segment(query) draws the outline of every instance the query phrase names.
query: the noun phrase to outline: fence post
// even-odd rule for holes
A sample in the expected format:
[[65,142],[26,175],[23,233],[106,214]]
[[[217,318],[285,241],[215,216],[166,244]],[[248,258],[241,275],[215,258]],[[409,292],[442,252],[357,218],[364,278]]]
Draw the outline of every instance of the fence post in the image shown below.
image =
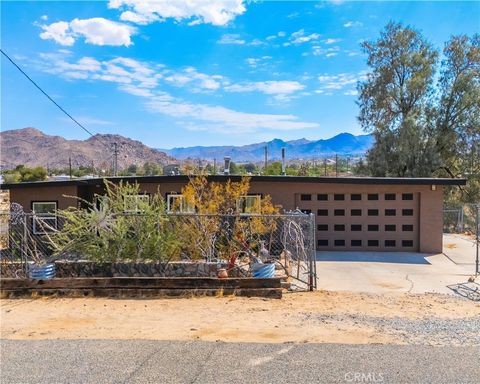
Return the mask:
[[316,269],[316,264],[315,259],[316,259],[315,236],[315,218],[314,214],[310,214],[311,237],[310,245],[311,249],[309,267],[309,291],[313,291],[316,286],[316,272],[314,272],[314,269]]
[[479,249],[480,243],[479,245],[480,220],[480,204],[477,204],[476,207],[476,256],[476,270],[475,275],[476,277],[480,273],[479,266]]

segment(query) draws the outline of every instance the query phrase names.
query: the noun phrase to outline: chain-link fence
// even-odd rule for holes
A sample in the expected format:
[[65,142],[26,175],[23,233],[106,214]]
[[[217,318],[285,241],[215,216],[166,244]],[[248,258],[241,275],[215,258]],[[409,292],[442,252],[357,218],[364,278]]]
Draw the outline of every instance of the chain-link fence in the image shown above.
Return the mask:
[[165,265],[173,261],[220,262],[227,265],[228,272],[234,272],[236,276],[252,276],[252,266],[264,263],[275,263],[277,270],[282,270],[303,287],[311,289],[316,288],[315,255],[315,227],[314,216],[296,212],[279,215],[240,214],[234,215],[166,214],[152,216],[137,212],[102,216],[102,212],[85,212],[82,217],[47,214],[29,214],[21,212],[0,213],[0,260],[3,268],[9,263],[18,265],[17,276],[22,277],[27,275],[29,265],[47,263],[61,260],[71,262],[85,260],[100,262],[161,263]]
[[480,274],[479,258],[480,248],[480,203],[478,204],[464,204],[456,206],[448,207],[444,210],[444,233],[462,234],[476,243],[475,251],[476,275]]

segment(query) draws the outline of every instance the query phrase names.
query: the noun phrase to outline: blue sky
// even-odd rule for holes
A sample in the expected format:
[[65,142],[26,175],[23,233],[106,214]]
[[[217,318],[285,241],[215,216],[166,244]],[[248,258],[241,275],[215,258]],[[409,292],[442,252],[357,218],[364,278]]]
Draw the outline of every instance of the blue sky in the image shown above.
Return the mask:
[[[429,2],[269,1],[247,2],[240,0],[156,0],[112,0],[108,2],[1,1],[1,47],[61,105],[93,132],[122,134],[158,148],[200,145],[239,145],[279,138],[286,140],[302,138],[314,139],[327,138],[341,132],[362,133],[357,121],[356,82],[362,79],[368,69],[359,45],[362,40],[376,38],[388,21],[398,21],[419,29],[434,46],[441,48],[452,34],[472,34],[480,30],[480,2]],[[72,123],[10,64],[2,56],[1,67],[1,130],[33,126],[47,133],[83,140],[89,136]]]

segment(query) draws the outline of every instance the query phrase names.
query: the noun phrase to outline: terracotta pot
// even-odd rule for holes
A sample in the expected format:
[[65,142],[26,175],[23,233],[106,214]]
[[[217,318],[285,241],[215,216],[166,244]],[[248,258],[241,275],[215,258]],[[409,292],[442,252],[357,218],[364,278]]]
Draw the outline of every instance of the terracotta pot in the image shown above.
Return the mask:
[[228,274],[225,268],[222,268],[218,269],[217,273],[217,277],[220,278],[228,278]]

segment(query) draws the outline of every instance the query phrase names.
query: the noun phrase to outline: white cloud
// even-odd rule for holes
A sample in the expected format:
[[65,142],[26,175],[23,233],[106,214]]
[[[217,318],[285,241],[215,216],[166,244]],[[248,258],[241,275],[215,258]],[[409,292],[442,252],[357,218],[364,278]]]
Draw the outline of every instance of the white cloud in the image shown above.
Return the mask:
[[124,10],[119,19],[140,24],[146,24],[157,21],[163,21],[170,18],[177,21],[190,20],[189,25],[194,25],[202,23],[211,24],[217,26],[222,26],[227,24],[237,16],[243,14],[246,10],[243,0],[217,0],[213,1],[197,0],[109,0],[109,8],[119,9]]
[[224,87],[224,89],[229,92],[241,93],[244,92],[259,92],[273,97],[269,102],[283,103],[287,102],[294,98],[298,97],[297,93],[305,88],[304,85],[296,81],[260,81],[256,82],[243,82]]
[[[296,115],[251,113],[238,111],[221,106],[193,103],[174,97],[160,88],[160,82],[165,85],[185,86],[192,91],[196,89],[215,90],[222,86],[225,90],[230,86],[227,79],[219,75],[208,75],[198,72],[194,67],[187,67],[179,71],[168,70],[161,65],[153,65],[128,58],[120,57],[106,61],[100,61],[86,56],[75,62],[66,62],[68,54],[56,52],[42,55],[40,61],[36,63],[40,68],[46,72],[62,76],[68,79],[84,79],[88,81],[103,81],[116,83],[119,90],[141,98],[145,100],[145,105],[150,111],[160,113],[178,119],[180,123],[190,129],[208,129],[212,131],[234,131],[235,133],[254,132],[265,129],[274,130],[289,130],[313,128],[318,128],[318,123],[300,121]],[[304,88],[303,84],[293,81],[266,81],[253,83],[244,83],[229,90],[241,92],[256,91],[272,96],[276,101],[286,101]]]
[[48,20],[48,15],[42,15],[40,18],[40,19],[45,21]]
[[218,41],[219,44],[230,44],[243,45],[247,42],[245,40],[241,38],[239,34],[224,34]]
[[253,69],[267,65],[268,61],[272,59],[272,56],[266,56],[268,55],[257,58],[249,58],[245,59],[246,63]]
[[363,23],[362,23],[358,21],[350,21],[343,24],[343,26],[347,28],[354,27],[359,27],[363,26]]
[[328,58],[335,56],[340,52],[340,48],[339,46],[335,46],[326,48],[322,48],[321,46],[316,45],[312,47],[312,54],[315,56],[325,56]]
[[326,39],[322,41],[323,43],[328,45],[337,43],[341,41],[343,39],[335,38],[329,38],[327,39]]
[[228,80],[220,75],[209,75],[199,72],[193,67],[187,67],[180,71],[175,71],[167,70],[163,72],[164,80],[175,87],[183,87],[188,84],[190,92],[210,92],[218,89],[225,84],[228,84]]
[[147,102],[147,106],[151,111],[158,112],[173,117],[181,119],[192,119],[197,120],[197,122],[186,126],[193,130],[205,130],[221,132],[228,132],[243,133],[254,132],[260,129],[283,130],[291,130],[313,128],[317,128],[319,124],[299,121],[297,116],[293,115],[263,114],[247,113],[237,111],[220,106],[215,106],[200,104],[195,104],[179,101],[171,101],[153,98]]
[[45,31],[40,34],[40,38],[45,40],[50,39],[55,40],[58,44],[66,46],[71,46],[74,44],[75,40],[72,33],[70,29],[69,23],[64,21],[59,21],[61,22],[56,22],[49,25],[44,25],[40,27]]
[[316,93],[325,94],[325,92],[339,91],[343,90],[343,95],[356,95],[357,91],[354,88],[359,81],[364,81],[367,77],[367,71],[361,71],[357,73],[341,73],[336,75],[332,75],[324,74],[319,76],[318,79],[320,83],[320,87],[316,91]]
[[83,37],[86,43],[102,46],[106,45],[119,46],[129,46],[132,44],[131,37],[136,31],[134,27],[102,18],[91,18],[89,19],[75,19],[70,22],[62,21],[53,23],[49,25],[40,25],[44,32],[40,33],[40,37],[46,40],[51,39],[61,45],[68,46],[72,46],[78,37]]
[[314,33],[307,35],[305,33],[304,29],[300,29],[300,30],[295,32],[290,35],[289,40],[288,42],[284,43],[284,46],[292,45],[297,45],[305,43],[313,40],[317,40],[320,36],[318,33]]
[[304,85],[296,81],[261,81],[257,82],[246,82],[234,84],[227,87],[225,89],[230,92],[250,92],[257,91],[266,94],[270,95],[281,94],[290,94],[301,90],[305,88]]

